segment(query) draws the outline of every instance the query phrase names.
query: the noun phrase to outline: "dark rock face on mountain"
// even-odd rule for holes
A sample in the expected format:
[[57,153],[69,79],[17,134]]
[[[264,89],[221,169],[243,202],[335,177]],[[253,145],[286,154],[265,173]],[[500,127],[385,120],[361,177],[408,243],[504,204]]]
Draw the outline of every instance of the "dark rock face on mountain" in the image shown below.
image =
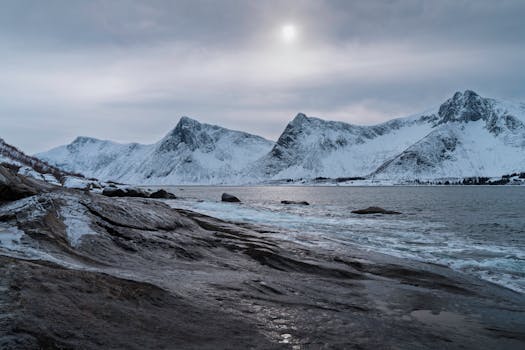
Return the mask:
[[[270,228],[230,223],[189,211],[174,209],[157,200],[138,198],[110,198],[93,193],[56,187],[49,191],[38,191],[32,196],[0,206],[0,349],[150,349],[154,348],[201,349],[377,349],[381,348],[418,349],[522,349],[525,344],[525,296],[445,268],[361,251],[348,247],[343,254],[326,251],[320,247],[314,249],[280,238]],[[17,174],[18,179],[9,178],[7,184],[26,181]]]
[[[206,153],[212,152],[215,147],[214,140],[208,133],[204,131],[205,127],[197,121],[187,117],[182,117],[177,125],[157,147],[160,152],[171,152],[176,151],[181,143],[191,151],[199,149]],[[215,127],[218,129],[221,127]]]
[[470,90],[466,90],[465,92],[456,92],[453,97],[441,105],[438,112],[440,119],[437,124],[453,122],[467,122],[481,120],[479,119],[488,120],[494,118],[495,114],[490,100],[482,98],[476,93]]
[[373,175],[387,174],[394,178],[400,174],[412,174],[416,177],[427,174],[435,173],[437,168],[447,161],[456,161],[454,154],[457,147],[461,142],[461,138],[454,128],[443,127],[432,132],[424,138],[405,150],[397,156],[387,161],[376,170]]

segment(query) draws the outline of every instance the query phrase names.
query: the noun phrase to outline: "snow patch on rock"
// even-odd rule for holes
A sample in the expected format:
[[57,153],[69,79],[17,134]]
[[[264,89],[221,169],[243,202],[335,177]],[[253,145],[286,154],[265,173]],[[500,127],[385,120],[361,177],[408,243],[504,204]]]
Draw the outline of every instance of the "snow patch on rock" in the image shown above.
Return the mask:
[[90,226],[91,219],[89,218],[87,209],[76,200],[74,198],[70,199],[66,199],[68,203],[60,208],[60,214],[66,227],[66,232],[69,243],[73,247],[77,247],[81,242],[84,236],[89,235],[95,235],[97,234]]

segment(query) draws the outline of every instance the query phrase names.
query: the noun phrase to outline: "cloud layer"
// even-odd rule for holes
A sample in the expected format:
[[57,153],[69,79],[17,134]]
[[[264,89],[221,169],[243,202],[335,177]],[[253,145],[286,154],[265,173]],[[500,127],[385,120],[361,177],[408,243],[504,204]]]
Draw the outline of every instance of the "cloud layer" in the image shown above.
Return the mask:
[[[525,2],[519,0],[485,1],[417,1],[413,0],[357,1],[203,1],[29,1],[4,1],[0,17],[0,103],[1,137],[29,152],[34,152],[71,141],[75,136],[85,135],[122,141],[154,142],[174,126],[181,115],[188,115],[201,120],[276,138],[286,123],[298,112],[355,123],[370,124],[416,112],[439,103],[455,91],[470,88],[488,96],[525,100],[525,71],[522,67],[525,57]],[[288,45],[279,36],[281,25],[295,23],[299,40]]]

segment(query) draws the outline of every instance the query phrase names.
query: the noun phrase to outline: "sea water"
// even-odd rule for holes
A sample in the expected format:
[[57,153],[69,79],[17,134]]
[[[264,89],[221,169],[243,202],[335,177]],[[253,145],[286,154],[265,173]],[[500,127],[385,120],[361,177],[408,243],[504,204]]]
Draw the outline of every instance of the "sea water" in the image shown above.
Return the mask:
[[[525,293],[525,187],[501,186],[413,186],[371,187],[294,187],[271,186],[248,187],[192,186],[164,187],[181,198],[170,202],[174,207],[189,209],[226,220],[275,226],[282,229],[282,236],[302,243],[342,253],[351,246],[401,257],[442,264],[463,272],[474,275],[522,293]],[[401,212],[401,215],[361,215],[350,213],[355,209],[365,208],[369,206],[377,206]],[[233,194],[242,200],[241,204],[220,202],[222,192]],[[309,201],[310,205],[282,205],[281,200]]]

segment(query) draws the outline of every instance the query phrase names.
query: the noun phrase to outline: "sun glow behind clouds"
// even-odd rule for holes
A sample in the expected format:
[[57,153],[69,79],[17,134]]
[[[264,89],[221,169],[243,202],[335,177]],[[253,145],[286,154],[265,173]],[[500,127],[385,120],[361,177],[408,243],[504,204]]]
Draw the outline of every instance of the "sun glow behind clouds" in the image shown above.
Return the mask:
[[296,40],[297,36],[297,30],[295,26],[291,24],[286,24],[288,25],[284,25],[281,29],[281,34],[282,38],[286,43],[290,43]]

